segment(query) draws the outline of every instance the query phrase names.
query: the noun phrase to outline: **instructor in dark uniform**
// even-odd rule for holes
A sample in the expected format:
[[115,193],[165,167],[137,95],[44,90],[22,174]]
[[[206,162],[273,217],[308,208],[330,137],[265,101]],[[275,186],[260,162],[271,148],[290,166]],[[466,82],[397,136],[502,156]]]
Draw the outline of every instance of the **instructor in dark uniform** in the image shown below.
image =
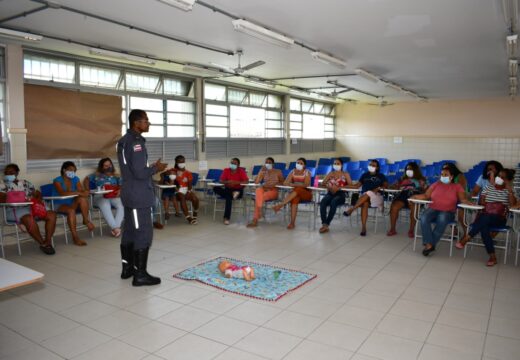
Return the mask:
[[117,148],[118,159],[122,175],[121,198],[124,208],[124,224],[121,242],[122,270],[121,278],[126,279],[133,276],[132,286],[156,285],[161,283],[160,278],[152,276],[147,273],[147,259],[153,236],[152,214],[155,198],[152,178],[153,174],[164,171],[168,165],[158,160],[149,167],[148,156],[145,144],[145,139],[141,134],[149,131],[149,122],[146,111],[135,109],[129,113],[129,124],[130,128],[124,136],[118,141]]

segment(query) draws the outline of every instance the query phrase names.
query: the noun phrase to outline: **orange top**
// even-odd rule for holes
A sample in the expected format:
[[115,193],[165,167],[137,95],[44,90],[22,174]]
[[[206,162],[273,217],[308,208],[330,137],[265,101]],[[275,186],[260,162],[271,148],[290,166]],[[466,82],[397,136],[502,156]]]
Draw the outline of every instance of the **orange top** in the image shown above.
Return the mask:
[[175,180],[175,183],[180,187],[188,187],[192,184],[193,178],[192,174],[189,170],[185,170],[181,171],[182,170],[177,170],[177,176]]

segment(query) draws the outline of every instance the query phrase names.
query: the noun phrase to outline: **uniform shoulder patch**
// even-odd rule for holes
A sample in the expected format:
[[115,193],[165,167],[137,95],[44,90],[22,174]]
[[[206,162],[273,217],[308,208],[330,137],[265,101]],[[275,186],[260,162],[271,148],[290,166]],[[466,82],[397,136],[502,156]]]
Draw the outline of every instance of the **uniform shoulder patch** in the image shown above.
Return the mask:
[[139,152],[142,151],[142,146],[139,144],[135,144],[133,147],[133,151],[135,152]]

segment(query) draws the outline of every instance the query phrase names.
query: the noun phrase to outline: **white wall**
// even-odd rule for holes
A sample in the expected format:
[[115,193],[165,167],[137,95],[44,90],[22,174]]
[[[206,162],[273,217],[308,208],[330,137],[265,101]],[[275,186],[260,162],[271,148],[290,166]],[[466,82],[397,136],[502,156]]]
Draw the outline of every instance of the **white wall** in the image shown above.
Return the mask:
[[[520,161],[520,101],[513,101],[507,97],[502,99],[491,99],[456,101],[441,101],[402,103],[384,107],[346,103],[337,106],[337,152],[349,155],[354,159],[366,159],[374,157],[385,157],[392,161],[410,158],[418,158],[427,163],[445,159],[456,159],[462,169],[467,169],[482,160],[495,159],[510,167],[515,167]],[[402,143],[394,143],[394,137],[402,137]]]

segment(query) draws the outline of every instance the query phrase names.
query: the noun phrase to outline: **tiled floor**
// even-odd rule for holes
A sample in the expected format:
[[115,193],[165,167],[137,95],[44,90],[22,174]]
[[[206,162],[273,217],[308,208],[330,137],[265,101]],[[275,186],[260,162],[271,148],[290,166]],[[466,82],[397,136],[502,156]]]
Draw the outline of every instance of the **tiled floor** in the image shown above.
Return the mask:
[[[449,259],[445,243],[429,259],[413,252],[403,227],[395,237],[386,237],[381,225],[378,233],[360,237],[358,228],[348,226],[344,220],[337,220],[329,234],[321,235],[300,222],[294,231],[287,231],[281,222],[271,221],[252,231],[235,220],[229,227],[203,216],[198,226],[190,226],[175,218],[161,231],[155,231],[155,240],[150,256],[149,272],[163,277],[161,286],[134,289],[128,280],[119,279],[119,243],[117,239],[96,236],[87,247],[64,245],[61,237],[57,237],[57,253],[54,257],[41,254],[33,243],[24,244],[22,257],[17,256],[14,247],[7,247],[7,259],[45,273],[44,282],[0,294],[0,359],[148,359],[220,359],[231,360],[279,359],[294,360],[337,359],[368,360],[372,359],[515,360],[520,359],[520,269],[510,264],[487,269],[484,265],[485,254],[482,249],[473,250],[465,261],[458,251]],[[172,278],[172,274],[215,256],[229,256],[317,273],[319,277],[275,303],[253,300],[219,291],[211,287]]]

